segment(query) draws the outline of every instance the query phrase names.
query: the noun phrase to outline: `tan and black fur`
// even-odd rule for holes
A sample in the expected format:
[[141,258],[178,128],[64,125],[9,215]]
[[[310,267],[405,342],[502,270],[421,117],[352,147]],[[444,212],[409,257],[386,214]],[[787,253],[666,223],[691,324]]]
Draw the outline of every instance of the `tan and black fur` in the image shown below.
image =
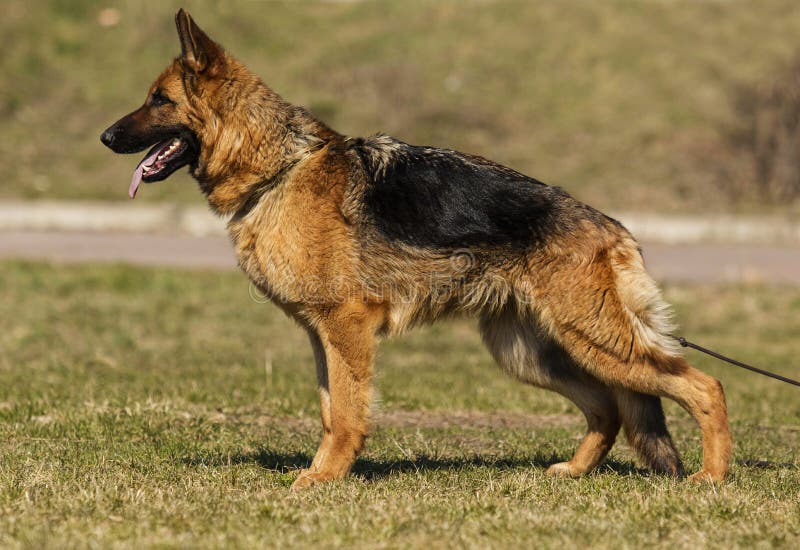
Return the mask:
[[183,52],[153,83],[146,103],[103,133],[103,141],[117,152],[136,152],[167,138],[179,139],[184,151],[158,165],[145,181],[156,181],[187,164],[214,212],[230,217],[228,227],[241,268],[263,292],[307,331],[316,361],[324,438],[310,467],[299,474],[294,489],[347,475],[367,438],[375,351],[379,338],[456,313],[477,317],[485,343],[500,366],[521,381],[558,392],[574,402],[587,418],[588,432],[571,460],[550,466],[549,474],[579,477],[595,468],[610,450],[621,426],[642,460],[655,471],[681,476],[681,462],[666,426],[660,397],[674,399],[694,417],[702,432],[703,466],[692,479],[722,480],[727,473],[731,447],[724,394],[720,382],[693,368],[682,358],[670,337],[669,311],[644,267],[639,245],[621,224],[554,188],[482,158],[448,150],[409,145],[390,137],[348,138],[332,130],[303,109],[289,104],[211,39],[182,10],[175,16]]

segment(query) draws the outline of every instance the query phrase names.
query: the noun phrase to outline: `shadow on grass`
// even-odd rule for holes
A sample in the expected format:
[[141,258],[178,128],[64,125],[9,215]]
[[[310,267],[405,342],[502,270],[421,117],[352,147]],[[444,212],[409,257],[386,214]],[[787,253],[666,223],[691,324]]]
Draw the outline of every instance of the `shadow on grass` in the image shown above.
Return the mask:
[[[538,453],[532,456],[517,456],[508,458],[476,455],[465,457],[444,458],[425,455],[420,455],[413,459],[408,458],[383,460],[366,457],[359,458],[353,468],[352,473],[368,480],[379,479],[400,473],[481,468],[488,468],[498,470],[510,470],[528,468],[545,469],[553,464],[567,460],[568,456],[548,455]],[[183,459],[184,464],[192,466],[221,467],[243,464],[256,464],[266,469],[283,473],[287,473],[308,467],[313,457],[305,453],[290,452],[284,453],[264,449],[256,452],[225,455],[221,454],[204,456],[188,457]],[[610,459],[605,461],[597,470],[598,474],[609,474],[650,476],[654,474],[648,470],[636,467],[633,462]]]
[[[367,458],[359,459],[353,469],[353,473],[368,479],[378,479],[398,473],[479,468],[486,468],[498,470],[511,470],[529,468],[545,469],[554,464],[568,460],[567,456],[537,454],[529,457],[515,457],[507,458],[479,455],[460,458],[447,458],[433,457],[422,455],[414,459],[405,459],[381,461]],[[637,468],[633,463],[611,460],[605,463],[598,469],[598,473],[615,473],[621,475],[650,475],[648,471]]]
[[738,465],[746,468],[759,469],[798,469],[798,465],[793,463],[766,461],[768,460],[741,459],[736,461]]

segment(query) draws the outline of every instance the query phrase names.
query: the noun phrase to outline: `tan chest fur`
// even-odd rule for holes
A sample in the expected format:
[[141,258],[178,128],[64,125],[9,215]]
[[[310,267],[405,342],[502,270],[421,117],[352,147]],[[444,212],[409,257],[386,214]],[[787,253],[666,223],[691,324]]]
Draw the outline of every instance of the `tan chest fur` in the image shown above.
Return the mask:
[[346,175],[324,150],[301,162],[287,174],[285,181],[263,195],[256,206],[245,216],[232,219],[228,226],[240,266],[253,282],[274,301],[285,307],[304,307],[311,304],[339,303],[353,288],[343,289],[358,279],[355,230],[345,222],[340,207]]

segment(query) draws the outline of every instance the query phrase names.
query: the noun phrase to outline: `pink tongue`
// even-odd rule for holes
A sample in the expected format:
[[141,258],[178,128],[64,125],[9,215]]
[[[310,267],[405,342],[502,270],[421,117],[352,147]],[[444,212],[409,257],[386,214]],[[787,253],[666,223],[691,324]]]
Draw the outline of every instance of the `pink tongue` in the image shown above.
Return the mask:
[[163,144],[159,144],[159,146],[155,149],[153,153],[144,158],[138,165],[133,174],[129,190],[129,196],[132,200],[135,198],[138,188],[142,180],[143,172],[143,167],[152,163],[157,157],[163,149]]

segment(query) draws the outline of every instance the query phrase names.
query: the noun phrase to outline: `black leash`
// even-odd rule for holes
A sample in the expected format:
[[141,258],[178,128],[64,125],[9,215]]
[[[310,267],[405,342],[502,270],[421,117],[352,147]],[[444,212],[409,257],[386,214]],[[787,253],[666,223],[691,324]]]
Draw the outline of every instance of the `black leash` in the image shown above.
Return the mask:
[[682,347],[689,347],[718,359],[753,372],[785,382],[800,387],[800,381],[795,380],[767,371],[763,370],[730,358],[708,349],[688,341],[682,337],[678,337],[672,336],[678,341]]

